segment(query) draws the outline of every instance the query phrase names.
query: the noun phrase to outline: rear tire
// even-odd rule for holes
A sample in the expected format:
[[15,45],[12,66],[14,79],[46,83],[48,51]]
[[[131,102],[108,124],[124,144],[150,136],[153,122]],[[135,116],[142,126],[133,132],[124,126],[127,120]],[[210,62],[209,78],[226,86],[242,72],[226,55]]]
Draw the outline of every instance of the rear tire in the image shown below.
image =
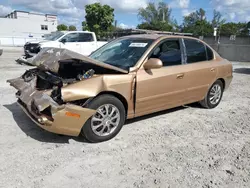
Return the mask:
[[105,94],[97,97],[87,105],[87,108],[97,110],[95,114],[91,117],[88,120],[84,125],[81,132],[89,142],[93,142],[93,143],[106,141],[111,139],[117,135],[120,131],[125,122],[126,112],[123,103],[117,98],[111,95]]
[[207,93],[205,98],[201,101],[200,102],[201,106],[205,108],[210,109],[214,108],[218,106],[222,98],[223,94],[223,89],[224,91],[223,84],[220,80],[217,80],[210,88]]

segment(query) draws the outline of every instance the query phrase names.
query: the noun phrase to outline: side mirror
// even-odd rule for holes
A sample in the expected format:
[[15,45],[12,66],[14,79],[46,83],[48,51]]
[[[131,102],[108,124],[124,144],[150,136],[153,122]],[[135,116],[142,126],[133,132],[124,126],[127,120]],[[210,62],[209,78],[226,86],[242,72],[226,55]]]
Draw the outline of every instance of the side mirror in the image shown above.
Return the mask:
[[60,43],[61,42],[64,44],[67,42],[66,39],[61,39]]
[[144,68],[145,70],[156,69],[163,67],[163,64],[161,60],[156,58],[151,58],[144,64]]

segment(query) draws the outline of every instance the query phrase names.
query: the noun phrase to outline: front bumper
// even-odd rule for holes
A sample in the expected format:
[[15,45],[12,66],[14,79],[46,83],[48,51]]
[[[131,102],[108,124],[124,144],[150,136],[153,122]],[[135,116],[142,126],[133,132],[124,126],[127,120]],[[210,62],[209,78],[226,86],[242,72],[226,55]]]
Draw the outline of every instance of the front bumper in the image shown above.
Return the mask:
[[[95,110],[80,107],[76,105],[70,104],[58,105],[49,95],[49,91],[39,91],[35,89],[35,79],[29,82],[25,82],[21,77],[16,79],[8,80],[11,86],[15,87],[18,91],[16,95],[18,99],[18,103],[23,110],[31,119],[34,122],[40,127],[50,132],[60,134],[72,136],[78,136],[82,128],[85,123],[95,112]],[[50,111],[51,115],[44,113],[46,109]]]

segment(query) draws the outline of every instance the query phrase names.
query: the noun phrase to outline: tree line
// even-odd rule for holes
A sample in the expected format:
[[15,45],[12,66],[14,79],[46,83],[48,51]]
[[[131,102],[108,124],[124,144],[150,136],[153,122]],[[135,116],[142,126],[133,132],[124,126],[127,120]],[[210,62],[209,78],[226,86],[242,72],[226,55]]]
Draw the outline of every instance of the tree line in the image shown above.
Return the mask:
[[57,26],[57,30],[60,31],[76,31],[77,30],[76,26],[72,25],[68,26],[64,24],[60,24]]
[[[141,23],[137,25],[137,29],[142,29],[164,31],[176,32],[193,33],[194,36],[212,36],[214,32],[214,28],[218,28],[217,29],[218,34],[226,36],[233,35],[248,36],[249,34],[248,27],[250,27],[250,24],[242,22],[237,23],[233,22],[228,22],[224,19],[222,14],[218,11],[214,10],[213,14],[213,18],[210,22],[207,18],[205,10],[201,8],[198,10],[189,14],[189,15],[183,17],[183,23],[179,26],[177,22],[172,16],[172,11],[170,7],[164,2],[159,2],[158,4],[154,3],[148,3],[147,8],[140,8],[138,11],[138,17]],[[111,32],[121,30],[117,25],[117,21],[114,20],[114,9],[108,5],[102,5],[99,3],[93,3],[85,6],[85,13],[86,11],[85,21],[82,22],[82,30],[89,30],[94,32],[100,37],[104,36],[106,32]],[[68,27],[64,25],[58,25],[58,30],[67,30],[76,29],[74,25],[72,28],[71,26]]]

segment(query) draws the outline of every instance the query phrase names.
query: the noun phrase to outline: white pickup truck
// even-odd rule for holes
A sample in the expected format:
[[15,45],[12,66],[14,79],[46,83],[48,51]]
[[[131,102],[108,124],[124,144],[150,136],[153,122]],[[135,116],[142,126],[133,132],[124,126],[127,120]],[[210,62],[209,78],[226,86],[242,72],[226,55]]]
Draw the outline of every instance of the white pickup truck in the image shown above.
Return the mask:
[[107,43],[108,42],[102,41],[98,41],[94,32],[84,31],[68,31],[66,32],[58,31],[45,38],[44,40],[40,41],[33,41],[27,42],[24,46],[24,50],[26,58],[32,57],[38,53],[42,48],[49,47],[64,48],[81,54],[87,56],[100,47]]

